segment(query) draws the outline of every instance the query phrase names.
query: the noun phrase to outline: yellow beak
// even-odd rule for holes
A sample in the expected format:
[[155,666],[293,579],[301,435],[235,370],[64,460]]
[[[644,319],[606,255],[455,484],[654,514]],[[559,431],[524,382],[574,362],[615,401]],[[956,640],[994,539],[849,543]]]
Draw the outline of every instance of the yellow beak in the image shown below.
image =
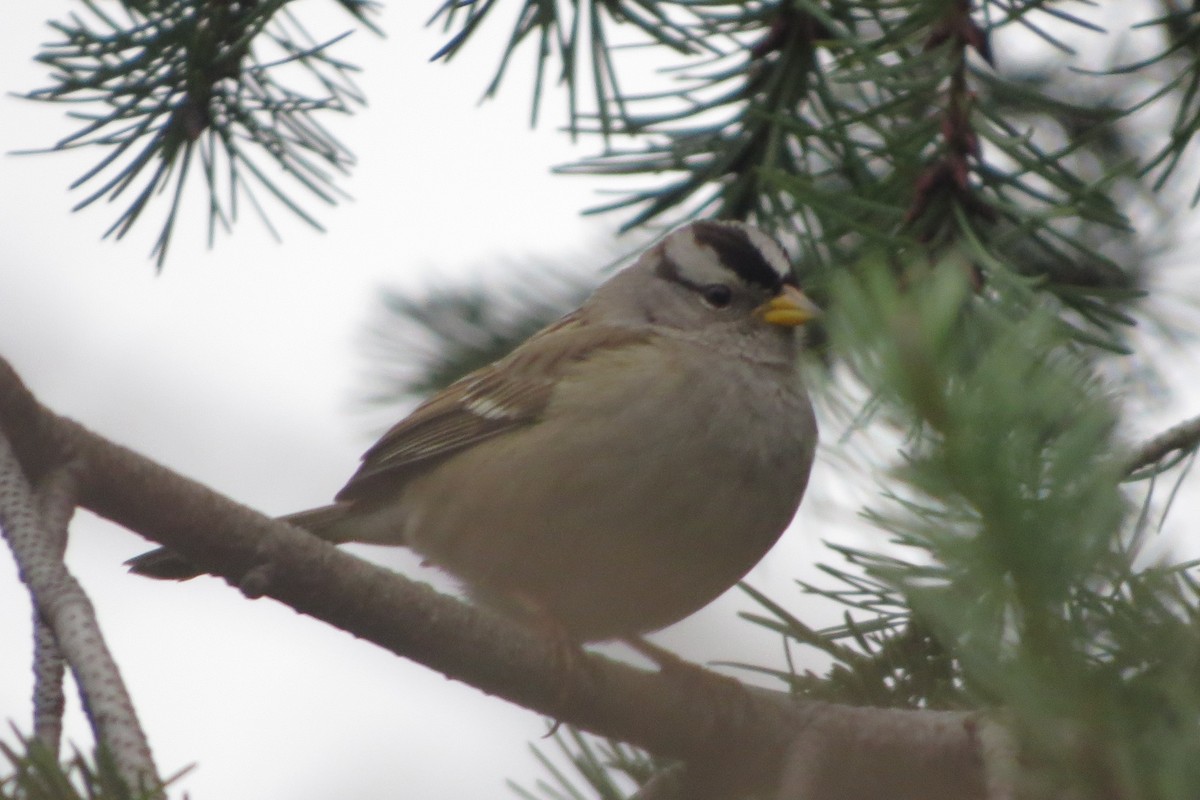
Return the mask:
[[800,326],[821,315],[820,308],[798,289],[786,284],[781,293],[757,308],[756,312],[766,323],[788,327]]

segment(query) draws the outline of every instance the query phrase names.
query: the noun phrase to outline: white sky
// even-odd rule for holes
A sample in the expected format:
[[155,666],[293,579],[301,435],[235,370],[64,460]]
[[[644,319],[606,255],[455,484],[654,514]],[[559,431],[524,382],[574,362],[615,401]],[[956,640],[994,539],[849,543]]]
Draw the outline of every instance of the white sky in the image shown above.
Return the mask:
[[[0,350],[44,403],[97,431],[267,513],[278,514],[325,503],[351,473],[369,441],[367,421],[352,410],[365,362],[356,346],[380,285],[422,288],[449,274],[465,280],[495,262],[586,253],[610,237],[617,220],[585,221],[577,212],[604,199],[592,179],[549,176],[548,168],[582,155],[553,127],[562,121],[559,104],[547,102],[540,131],[528,130],[528,70],[515,68],[501,102],[476,105],[495,59],[459,59],[448,67],[427,62],[440,39],[421,27],[428,4],[395,3],[385,9],[386,41],[359,32],[339,51],[366,68],[359,81],[371,105],[334,129],[360,160],[346,187],[356,200],[340,207],[315,209],[328,231],[320,235],[276,213],[285,241],[276,245],[251,215],[206,252],[200,207],[181,225],[161,276],[148,259],[158,208],[125,243],[99,242],[117,209],[103,204],[75,215],[68,209],[83,196],[65,189],[99,154],[0,156]],[[527,750],[547,730],[543,720],[267,601],[249,602],[214,578],[167,585],[128,576],[121,562],[147,548],[143,539],[82,512],[73,528],[68,563],[91,596],[165,774],[199,763],[179,785],[194,798],[410,797],[425,800],[512,796],[503,781],[512,777],[527,785],[544,775]],[[658,639],[693,657],[782,664],[776,640],[734,620],[751,602],[735,592]],[[0,720],[29,728],[28,601],[8,557],[0,559]],[[77,6],[59,2],[13,5],[0,29],[2,89],[15,93],[47,84],[31,58],[37,44],[55,38],[43,20]],[[74,130],[61,108],[0,96],[0,152],[44,146]],[[792,597],[793,564],[812,562],[818,542],[795,535],[752,576],[779,597]],[[86,750],[91,741],[72,696],[68,736]],[[371,552],[426,579],[402,554]],[[340,15],[318,37],[351,27]]]

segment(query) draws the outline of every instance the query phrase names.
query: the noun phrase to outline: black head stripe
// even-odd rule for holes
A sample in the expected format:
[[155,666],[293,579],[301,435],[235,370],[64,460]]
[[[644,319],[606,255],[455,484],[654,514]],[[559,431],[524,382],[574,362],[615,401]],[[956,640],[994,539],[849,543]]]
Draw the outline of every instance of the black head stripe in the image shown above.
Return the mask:
[[761,251],[750,239],[746,232],[739,227],[710,221],[693,222],[693,230],[697,242],[714,250],[725,267],[739,276],[743,281],[760,286],[770,291],[778,291],[785,280],[765,258]]
[[668,255],[665,243],[661,242],[656,245],[657,255],[655,271],[658,276],[672,282],[682,282],[681,278],[679,265]]

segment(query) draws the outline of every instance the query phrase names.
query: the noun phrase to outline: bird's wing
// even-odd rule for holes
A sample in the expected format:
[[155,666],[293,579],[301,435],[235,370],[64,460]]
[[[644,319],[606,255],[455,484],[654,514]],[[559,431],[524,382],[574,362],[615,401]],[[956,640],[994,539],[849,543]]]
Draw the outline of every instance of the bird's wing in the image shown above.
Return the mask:
[[337,496],[338,500],[354,500],[368,493],[380,481],[402,481],[414,470],[481,441],[536,422],[548,404],[558,379],[566,370],[601,351],[646,340],[650,333],[628,328],[590,324],[576,311],[536,334],[503,359],[467,375],[426,401],[393,427],[365,453],[359,469]]

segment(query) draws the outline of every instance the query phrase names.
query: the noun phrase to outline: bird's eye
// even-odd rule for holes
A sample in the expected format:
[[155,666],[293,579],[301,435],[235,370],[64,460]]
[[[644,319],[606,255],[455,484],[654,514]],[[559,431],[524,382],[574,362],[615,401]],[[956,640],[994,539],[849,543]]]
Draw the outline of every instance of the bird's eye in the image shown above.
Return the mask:
[[706,304],[715,309],[722,309],[726,308],[731,304],[733,297],[733,292],[729,286],[722,284],[711,284],[701,288],[700,292],[703,299]]

